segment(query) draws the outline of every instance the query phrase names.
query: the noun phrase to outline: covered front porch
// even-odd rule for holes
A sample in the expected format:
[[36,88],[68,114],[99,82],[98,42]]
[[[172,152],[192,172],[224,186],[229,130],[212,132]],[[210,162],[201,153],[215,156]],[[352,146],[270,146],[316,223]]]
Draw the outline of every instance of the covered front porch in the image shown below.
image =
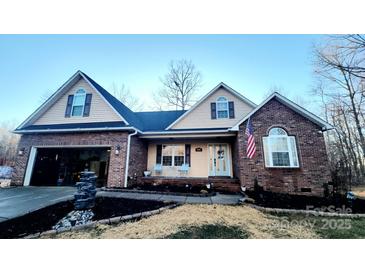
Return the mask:
[[188,185],[196,187],[198,186],[203,188],[210,184],[215,190],[237,192],[240,190],[240,184],[235,173],[234,159],[236,136],[233,132],[228,134],[216,136],[183,136],[179,137],[173,136],[146,138],[148,143],[147,170],[140,183],[147,185],[170,185],[181,186]]

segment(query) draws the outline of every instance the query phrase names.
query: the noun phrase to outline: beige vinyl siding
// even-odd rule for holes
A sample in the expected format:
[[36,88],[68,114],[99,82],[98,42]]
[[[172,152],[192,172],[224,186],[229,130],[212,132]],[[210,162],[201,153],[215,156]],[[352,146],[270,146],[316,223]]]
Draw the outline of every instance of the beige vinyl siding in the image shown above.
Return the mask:
[[[209,153],[208,150],[208,143],[201,142],[189,143],[187,144],[191,144],[191,166],[189,170],[188,174],[182,174],[178,171],[178,167],[162,167],[162,173],[157,174],[153,171],[156,163],[156,147],[157,143],[150,143],[148,146],[148,161],[147,166],[148,170],[152,172],[152,176],[178,177],[180,176],[191,177],[208,177],[209,173],[208,168]],[[231,148],[229,143],[228,145],[228,154],[230,166],[231,172],[230,170],[231,175],[233,174],[232,163]],[[202,152],[197,152],[195,148],[202,148]],[[186,144],[179,142],[170,143],[167,144]]]
[[[241,99],[229,92],[223,88],[220,88],[206,99],[186,116],[172,127],[172,129],[176,129],[205,128],[213,128],[230,127],[234,125],[238,122],[253,109],[251,106],[246,103]],[[234,101],[235,119],[224,118],[226,119],[211,119],[211,102],[215,102],[221,96],[226,97],[228,101]]]
[[[56,102],[38,119],[32,124],[37,125],[56,124],[75,123],[103,122],[108,121],[119,121],[123,120],[120,117],[105,101],[84,79],[81,79],[66,93]],[[88,117],[65,117],[65,111],[67,103],[68,96],[73,94],[80,88],[84,89],[88,93],[92,93],[92,99],[90,113]]]

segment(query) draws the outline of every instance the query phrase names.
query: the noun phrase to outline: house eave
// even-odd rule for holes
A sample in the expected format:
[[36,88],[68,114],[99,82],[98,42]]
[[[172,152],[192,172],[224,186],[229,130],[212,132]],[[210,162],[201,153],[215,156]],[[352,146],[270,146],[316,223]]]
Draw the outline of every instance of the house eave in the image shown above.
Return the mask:
[[139,137],[142,138],[146,139],[161,138],[187,138],[185,137],[193,138],[197,138],[218,137],[223,137],[236,136],[236,133],[231,132],[227,129],[223,130],[191,130],[181,131],[183,130],[177,131],[165,131],[147,132],[143,132],[143,134]]
[[74,133],[75,132],[88,132],[109,131],[137,131],[138,133],[142,133],[142,132],[134,127],[102,127],[98,128],[82,128],[62,129],[40,129],[28,130],[24,130],[18,129],[20,130],[14,130],[13,133],[18,134],[23,134],[42,133],[66,133],[70,132]]
[[244,117],[231,128],[230,131],[237,131],[239,130],[239,126],[254,114],[271,100],[271,99],[276,98],[277,100],[285,105],[294,111],[298,113],[320,127],[322,131],[326,131],[329,130],[334,129],[334,127],[319,117],[291,101],[285,97],[275,92],[272,94],[254,109]]

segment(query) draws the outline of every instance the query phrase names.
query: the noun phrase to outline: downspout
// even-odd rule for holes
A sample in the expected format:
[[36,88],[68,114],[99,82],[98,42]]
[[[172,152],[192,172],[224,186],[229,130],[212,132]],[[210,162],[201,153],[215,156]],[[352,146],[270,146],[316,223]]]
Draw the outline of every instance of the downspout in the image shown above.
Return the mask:
[[130,152],[130,148],[131,136],[133,136],[137,134],[139,132],[136,130],[135,129],[134,133],[132,133],[128,135],[127,144],[127,149],[126,162],[125,173],[124,186],[126,189],[127,185],[128,177],[129,164]]

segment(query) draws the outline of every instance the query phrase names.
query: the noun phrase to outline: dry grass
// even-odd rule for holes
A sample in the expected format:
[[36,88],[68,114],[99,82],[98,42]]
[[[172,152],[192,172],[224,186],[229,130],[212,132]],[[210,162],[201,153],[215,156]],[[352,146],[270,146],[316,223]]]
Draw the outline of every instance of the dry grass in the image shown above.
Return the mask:
[[363,197],[365,198],[365,186],[355,186],[357,187],[353,187],[352,190],[352,191],[356,196]]
[[180,231],[183,227],[198,226],[209,224],[216,224],[239,227],[248,232],[251,238],[317,238],[316,233],[308,228],[300,226],[293,226],[289,229],[280,229],[273,226],[278,219],[275,217],[266,215],[255,209],[245,206],[204,205],[184,205],[135,222],[123,223],[115,226],[99,225],[95,228],[82,231],[75,231],[62,233],[54,236],[56,238],[96,238],[119,239],[127,238],[131,239],[144,238],[152,238],[156,239],[165,238]]

